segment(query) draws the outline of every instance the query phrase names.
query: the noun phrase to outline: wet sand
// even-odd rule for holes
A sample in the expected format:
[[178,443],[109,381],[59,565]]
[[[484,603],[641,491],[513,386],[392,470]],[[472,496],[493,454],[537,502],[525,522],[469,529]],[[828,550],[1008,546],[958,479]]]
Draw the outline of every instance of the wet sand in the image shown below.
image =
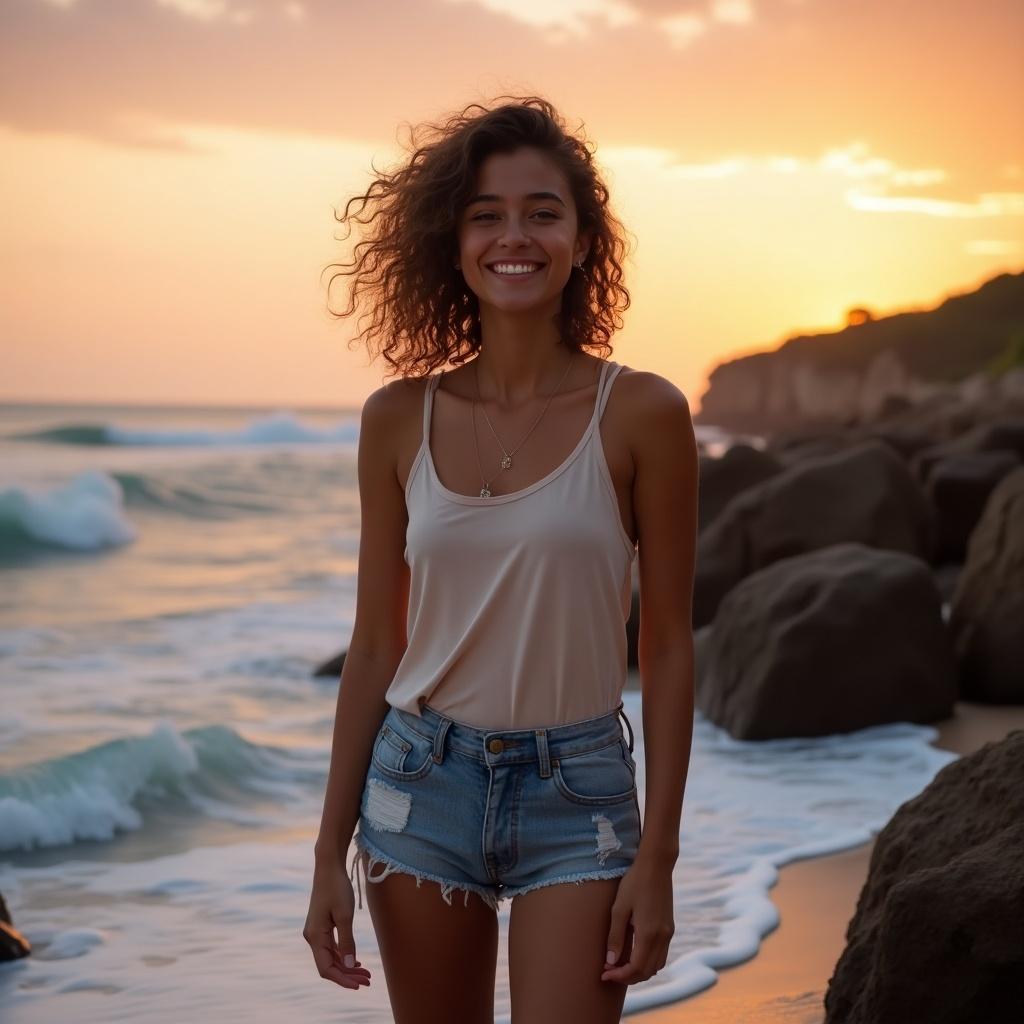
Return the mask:
[[[821,1024],[824,1018],[823,1000],[827,984],[845,944],[845,932],[865,880],[874,840],[857,847],[834,855],[795,862],[780,869],[779,881],[770,894],[782,918],[779,927],[763,939],[760,950],[752,960],[721,972],[714,986],[681,1002],[623,1018],[641,1024]],[[934,745],[963,755],[1024,726],[1024,706],[991,706],[958,702],[954,717],[935,725],[941,734]]]

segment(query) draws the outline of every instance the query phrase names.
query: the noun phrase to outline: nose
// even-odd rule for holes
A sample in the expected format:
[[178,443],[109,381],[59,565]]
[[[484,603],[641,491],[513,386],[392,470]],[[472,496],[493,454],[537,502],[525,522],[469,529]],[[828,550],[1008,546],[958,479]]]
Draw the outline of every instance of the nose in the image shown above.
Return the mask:
[[505,228],[501,234],[501,244],[512,246],[528,240],[526,233],[523,229],[518,216],[512,215],[507,218]]

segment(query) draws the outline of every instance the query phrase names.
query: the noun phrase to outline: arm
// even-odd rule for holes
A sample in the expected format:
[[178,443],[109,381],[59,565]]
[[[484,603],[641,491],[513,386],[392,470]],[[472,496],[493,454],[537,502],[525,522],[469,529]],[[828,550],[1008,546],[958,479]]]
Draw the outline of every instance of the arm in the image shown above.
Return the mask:
[[692,623],[692,604],[697,528],[698,454],[688,404],[681,391],[660,377],[639,420],[635,451],[634,507],[637,521],[640,586],[640,625],[638,653],[641,680],[646,780],[644,828],[639,856],[672,867],[678,856],[681,812],[691,750],[694,709],[694,657]]
[[407,519],[404,494],[395,470],[399,431],[398,403],[403,398],[386,385],[369,396],[363,407],[359,434],[358,473],[361,515],[355,624],[339,683],[330,763],[320,830],[315,847],[316,862],[343,861],[359,818],[361,796],[374,738],[388,709],[384,697],[407,645],[406,624],[409,585],[408,568],[403,557]]
[[627,923],[633,926],[633,944],[628,963],[605,968],[601,979],[629,983],[648,979],[664,965],[674,930],[672,872],[678,856],[682,806],[691,750],[694,708],[694,659],[692,625],[692,602],[697,526],[698,454],[686,397],[670,382],[653,373],[630,374],[628,419],[630,447],[634,462],[633,503],[637,527],[641,607],[638,650],[641,681],[646,778],[644,826],[638,855],[620,887],[613,907],[607,947],[617,965],[626,946]]

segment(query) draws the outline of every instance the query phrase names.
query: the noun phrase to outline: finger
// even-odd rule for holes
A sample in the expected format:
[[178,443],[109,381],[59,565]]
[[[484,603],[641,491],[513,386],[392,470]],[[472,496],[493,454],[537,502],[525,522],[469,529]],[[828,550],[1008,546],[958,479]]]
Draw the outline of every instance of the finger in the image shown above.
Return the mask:
[[649,944],[642,941],[635,941],[627,958],[615,966],[607,968],[601,974],[601,981],[613,981],[626,984],[634,983],[644,979],[643,967],[652,960],[649,948]]
[[338,951],[334,950],[335,967],[347,974],[359,975],[370,977],[371,973],[368,969],[362,966],[361,961],[355,960],[351,968],[345,967],[343,957]]
[[336,959],[336,951],[332,951],[334,955],[321,973],[322,976],[335,980],[342,981],[348,986],[369,984],[371,975],[369,971],[357,961],[353,968],[345,968],[343,964]]
[[628,955],[627,946],[627,935],[631,913],[630,908],[624,905],[620,907],[613,906],[611,913],[611,920],[607,937],[605,967],[620,963],[625,955]]
[[360,966],[349,969],[344,968],[343,962],[338,960],[338,954],[334,946],[325,943],[320,945],[311,947],[318,972],[322,977],[339,982],[343,979],[349,984],[364,981],[368,984],[370,976],[369,971]]
[[357,989],[369,985],[368,979],[352,975],[335,966],[331,966],[322,976],[327,980],[334,982],[340,986],[352,989]]

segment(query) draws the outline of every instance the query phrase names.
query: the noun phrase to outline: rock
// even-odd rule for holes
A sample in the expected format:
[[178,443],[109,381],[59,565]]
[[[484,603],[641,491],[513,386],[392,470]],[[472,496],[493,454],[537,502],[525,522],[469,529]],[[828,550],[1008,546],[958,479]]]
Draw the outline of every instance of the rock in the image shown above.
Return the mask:
[[952,599],[949,626],[959,664],[961,694],[965,699],[998,703],[1024,704],[1024,466],[1007,475],[990,496],[981,519],[970,538],[965,564]]
[[933,568],[933,575],[941,595],[944,607],[944,619],[948,619],[948,606],[952,599],[963,565],[956,563],[946,563]]
[[825,432],[817,431],[808,433],[801,438],[791,435],[778,447],[770,445],[767,450],[771,453],[775,453],[784,466],[791,466],[808,459],[825,457],[841,453],[859,442],[850,432]]
[[638,652],[640,600],[638,587],[634,587],[631,594],[631,608],[629,617],[626,623],[627,647],[627,668],[636,670],[639,666]]
[[1014,416],[982,421],[966,432],[949,440],[923,450],[914,457],[911,464],[916,476],[922,483],[926,483],[935,465],[945,459],[961,454],[991,452],[1004,449],[1015,452],[1019,461],[1024,461],[1024,416]]
[[1014,730],[1008,736],[944,767],[920,795],[904,803],[878,836],[872,852],[867,879],[847,931],[847,943],[829,983],[825,998],[826,1024],[1020,1024],[1024,1000],[1024,730]]
[[775,457],[748,444],[737,444],[732,446],[719,458],[702,458],[699,472],[700,482],[699,491],[698,530],[702,530],[717,517],[729,501],[744,490],[777,474],[782,468],[781,463]]
[[343,668],[347,651],[342,651],[323,662],[314,669],[313,677],[324,677],[331,676],[339,679]]
[[745,740],[835,734],[893,721],[928,723],[951,716],[956,698],[956,671],[952,648],[942,620],[940,595],[928,564],[914,556],[846,542],[779,561],[747,577],[730,592],[718,609],[709,643],[702,652],[696,704],[705,715],[736,738]]
[[698,538],[694,596],[693,624],[698,627],[712,621],[721,599],[744,577],[783,558],[848,541],[928,558],[934,526],[928,502],[903,460],[881,441],[869,441],[835,455],[806,460],[739,494]]
[[711,654],[711,647],[713,631],[713,624],[708,624],[693,631],[694,653],[694,677],[695,691],[703,685],[702,681],[710,676],[710,667],[712,663]]
[[29,955],[31,951],[31,944],[13,925],[12,919],[2,894],[0,894],[0,962],[5,962],[23,958]]
[[979,520],[988,498],[1000,480],[1020,464],[1022,460],[1014,450],[996,449],[988,451],[960,453],[948,456],[933,464],[925,489],[936,515],[937,533],[934,557],[937,562],[963,562],[969,537]]
[[877,439],[885,442],[906,460],[910,460],[918,452],[933,445],[936,440],[934,436],[913,425],[903,426],[882,424],[865,426],[858,431],[863,440]]

